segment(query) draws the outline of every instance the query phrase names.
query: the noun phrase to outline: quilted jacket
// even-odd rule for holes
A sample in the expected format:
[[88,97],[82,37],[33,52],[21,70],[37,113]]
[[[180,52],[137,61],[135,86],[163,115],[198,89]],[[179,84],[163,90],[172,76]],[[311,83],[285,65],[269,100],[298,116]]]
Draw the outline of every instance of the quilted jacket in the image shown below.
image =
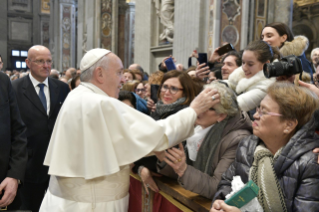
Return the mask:
[[[319,147],[319,137],[315,132],[316,123],[314,119],[312,119],[299,130],[293,136],[283,149],[280,155],[274,163],[274,168],[285,198],[285,200],[288,211],[319,211],[319,173],[318,154],[311,152],[314,148]],[[233,176],[240,175],[244,183],[247,183],[249,179],[249,171],[254,159],[253,155],[257,145],[262,142],[258,137],[251,135],[240,142],[236,155],[235,161],[223,175],[214,199],[225,199],[225,197],[231,190],[231,182]]]

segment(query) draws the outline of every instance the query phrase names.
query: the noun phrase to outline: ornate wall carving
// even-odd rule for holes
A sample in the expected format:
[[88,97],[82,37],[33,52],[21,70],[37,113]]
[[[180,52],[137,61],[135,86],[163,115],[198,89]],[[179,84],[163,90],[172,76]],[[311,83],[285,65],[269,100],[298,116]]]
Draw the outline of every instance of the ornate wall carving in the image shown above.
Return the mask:
[[41,13],[46,14],[50,14],[50,0],[41,0]]
[[224,43],[231,43],[236,49],[240,49],[240,36],[239,36],[241,32],[241,22],[242,14],[241,16],[242,5],[242,1],[238,0],[223,0],[221,7],[222,11],[221,19],[221,31],[220,46]]
[[113,5],[113,1],[111,0],[101,0],[101,44],[102,48],[108,49],[112,49],[112,39],[113,21],[112,11]]
[[257,0],[256,3],[255,8],[255,12],[254,35],[254,40],[260,40],[260,36],[263,28],[266,24],[268,7],[268,0]]
[[26,19],[19,17],[21,18],[8,18],[9,26],[9,40],[20,41],[22,41],[30,43],[32,42],[32,35],[31,37],[32,29],[32,20],[28,19]]
[[32,11],[32,0],[8,0],[8,10],[11,11],[29,12],[30,14]]
[[60,6],[60,52],[60,69],[61,71],[65,71],[70,67],[74,67],[75,65],[75,5],[73,4],[65,3],[61,3]]

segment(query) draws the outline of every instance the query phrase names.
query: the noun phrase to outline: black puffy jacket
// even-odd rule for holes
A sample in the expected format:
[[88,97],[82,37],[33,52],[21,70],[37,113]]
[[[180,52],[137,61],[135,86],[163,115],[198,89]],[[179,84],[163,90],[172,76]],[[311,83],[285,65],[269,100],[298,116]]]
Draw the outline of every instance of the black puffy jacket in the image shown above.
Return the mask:
[[[279,157],[274,163],[274,168],[284,194],[288,211],[305,211],[310,212],[319,211],[319,173],[318,154],[311,152],[314,148],[319,147],[319,137],[315,132],[316,122],[312,119],[298,131],[294,135],[283,149]],[[241,141],[237,150],[235,161],[223,175],[214,199],[225,199],[225,197],[231,190],[231,182],[233,176],[240,175],[244,183],[247,183],[249,178],[249,171],[254,159],[253,157],[256,147],[261,141],[258,137],[251,135]]]

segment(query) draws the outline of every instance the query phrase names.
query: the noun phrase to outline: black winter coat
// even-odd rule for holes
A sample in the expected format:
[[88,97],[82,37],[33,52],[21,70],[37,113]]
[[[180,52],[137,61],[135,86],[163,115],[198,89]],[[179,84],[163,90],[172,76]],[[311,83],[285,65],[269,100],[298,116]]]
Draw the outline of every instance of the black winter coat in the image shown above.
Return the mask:
[[[274,163],[274,168],[285,197],[285,200],[288,211],[319,211],[319,173],[318,154],[311,152],[314,148],[319,147],[319,137],[315,132],[316,125],[314,119],[312,119],[298,131],[294,135],[283,149],[279,157]],[[214,199],[225,199],[225,197],[231,190],[231,182],[233,176],[240,175],[244,183],[247,183],[249,178],[249,171],[254,159],[253,157],[256,147],[261,141],[258,137],[251,135],[240,142],[236,155],[235,161],[223,175]]]

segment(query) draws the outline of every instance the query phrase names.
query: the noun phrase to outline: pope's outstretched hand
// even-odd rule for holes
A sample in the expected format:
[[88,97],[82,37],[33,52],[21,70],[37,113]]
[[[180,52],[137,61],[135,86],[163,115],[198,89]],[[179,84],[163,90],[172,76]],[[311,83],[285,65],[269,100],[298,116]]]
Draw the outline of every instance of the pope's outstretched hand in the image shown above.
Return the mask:
[[207,110],[220,102],[220,97],[217,91],[218,90],[213,90],[209,88],[206,88],[191,102],[190,107],[194,109],[197,114],[198,115],[207,111]]

